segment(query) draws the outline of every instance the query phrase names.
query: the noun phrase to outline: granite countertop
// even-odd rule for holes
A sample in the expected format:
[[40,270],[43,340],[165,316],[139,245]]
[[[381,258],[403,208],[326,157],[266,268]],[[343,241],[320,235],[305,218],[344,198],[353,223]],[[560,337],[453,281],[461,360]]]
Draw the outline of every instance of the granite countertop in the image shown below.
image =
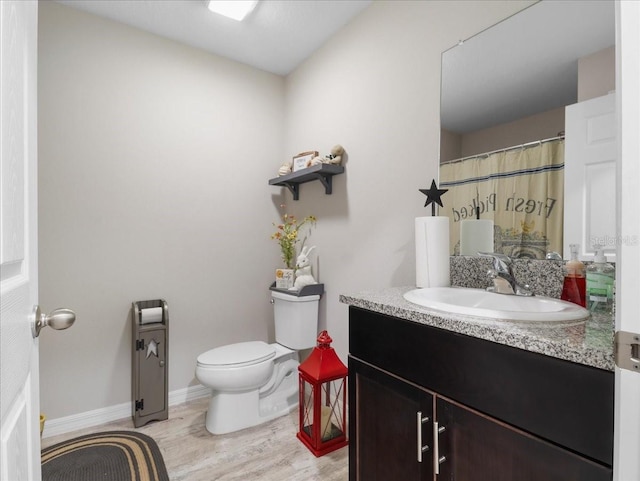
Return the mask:
[[450,314],[422,307],[404,300],[403,294],[416,287],[398,287],[379,290],[339,295],[340,302],[360,308],[494,342],[609,371],[614,371],[614,327],[612,319],[601,315],[592,315],[588,321],[562,327],[539,326],[541,324],[501,321]]

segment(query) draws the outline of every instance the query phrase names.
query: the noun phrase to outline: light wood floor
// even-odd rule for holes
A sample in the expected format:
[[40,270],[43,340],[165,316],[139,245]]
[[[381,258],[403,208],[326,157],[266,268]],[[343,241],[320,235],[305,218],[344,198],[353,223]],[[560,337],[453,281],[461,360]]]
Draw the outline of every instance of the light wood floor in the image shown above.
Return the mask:
[[152,422],[145,426],[135,429],[130,418],[41,440],[43,448],[80,435],[109,430],[134,430],[151,436],[158,444],[162,453],[171,481],[280,481],[346,481],[348,477],[348,446],[319,458],[315,457],[296,437],[298,429],[298,411],[256,427],[225,435],[212,435],[205,429],[205,414],[209,399],[203,398],[170,408],[168,421]]

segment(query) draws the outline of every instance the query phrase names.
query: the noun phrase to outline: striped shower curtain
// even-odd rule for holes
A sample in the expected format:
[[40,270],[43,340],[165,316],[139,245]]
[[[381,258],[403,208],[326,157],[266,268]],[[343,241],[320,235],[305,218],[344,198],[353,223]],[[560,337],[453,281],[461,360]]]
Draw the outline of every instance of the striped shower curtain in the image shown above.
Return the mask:
[[460,220],[475,219],[479,208],[481,219],[492,219],[494,223],[494,251],[514,257],[543,259],[548,251],[563,252],[563,237],[564,157],[564,139],[557,139],[451,162],[440,166],[440,187],[449,190],[442,198],[444,207],[439,214],[450,216],[451,254],[458,255],[460,246]]

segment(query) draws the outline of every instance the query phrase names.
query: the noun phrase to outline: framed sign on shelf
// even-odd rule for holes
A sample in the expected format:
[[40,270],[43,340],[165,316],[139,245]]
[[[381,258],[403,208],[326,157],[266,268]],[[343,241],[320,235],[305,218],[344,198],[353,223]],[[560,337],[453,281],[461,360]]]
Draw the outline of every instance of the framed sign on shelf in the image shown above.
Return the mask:
[[293,157],[293,161],[292,170],[294,172],[304,169],[311,166],[310,162],[314,157],[318,156],[318,151],[307,151],[309,152],[304,152],[297,155]]

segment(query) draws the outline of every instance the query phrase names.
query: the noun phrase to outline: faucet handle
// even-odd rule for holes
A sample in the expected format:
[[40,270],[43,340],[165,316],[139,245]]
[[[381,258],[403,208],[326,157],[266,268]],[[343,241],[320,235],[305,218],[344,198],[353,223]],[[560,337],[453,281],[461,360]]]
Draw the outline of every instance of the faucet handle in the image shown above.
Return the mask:
[[523,296],[530,296],[534,295],[530,287],[526,284],[520,285],[516,280],[511,268],[512,260],[509,256],[503,254],[497,253],[478,252],[479,256],[494,258],[493,268],[487,272],[489,278],[493,280],[493,285],[486,290],[494,292],[506,294],[513,294]]
[[499,272],[509,272],[512,261],[510,257],[504,254],[499,253],[479,252],[478,251],[478,255],[485,257],[490,257],[494,259],[494,269]]

